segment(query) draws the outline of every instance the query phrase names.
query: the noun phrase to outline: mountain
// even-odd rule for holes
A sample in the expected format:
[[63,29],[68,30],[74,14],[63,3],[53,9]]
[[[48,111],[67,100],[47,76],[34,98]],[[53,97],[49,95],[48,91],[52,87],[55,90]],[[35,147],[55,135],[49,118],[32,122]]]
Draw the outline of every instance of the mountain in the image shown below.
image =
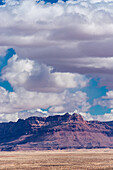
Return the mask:
[[82,117],[81,115],[75,113],[71,115],[67,113],[63,115],[58,115],[46,117],[31,117],[24,120],[20,118],[17,122],[1,123],[0,124],[0,150],[3,151],[24,150],[42,150],[63,149],[71,149],[88,148],[86,149],[93,148],[113,148],[113,121],[108,122],[90,121],[85,121]]

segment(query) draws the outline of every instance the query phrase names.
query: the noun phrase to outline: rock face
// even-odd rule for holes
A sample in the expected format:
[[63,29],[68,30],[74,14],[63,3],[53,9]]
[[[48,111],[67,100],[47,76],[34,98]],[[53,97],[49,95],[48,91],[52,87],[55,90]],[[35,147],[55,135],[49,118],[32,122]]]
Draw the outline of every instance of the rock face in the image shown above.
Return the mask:
[[31,117],[25,120],[20,119],[16,122],[2,123],[0,123],[0,150],[2,151],[23,150],[42,150],[61,149],[94,148],[107,148],[105,147],[113,148],[113,122],[86,121],[84,120],[83,119],[81,115],[75,113],[71,115],[67,113],[66,114],[46,117]]

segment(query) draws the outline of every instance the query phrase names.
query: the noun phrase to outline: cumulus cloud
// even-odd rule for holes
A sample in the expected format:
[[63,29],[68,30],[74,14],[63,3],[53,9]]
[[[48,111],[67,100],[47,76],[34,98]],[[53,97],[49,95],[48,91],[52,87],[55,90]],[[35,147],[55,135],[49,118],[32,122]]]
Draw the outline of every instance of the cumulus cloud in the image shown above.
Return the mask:
[[78,91],[74,93],[70,93],[67,91],[64,92],[65,100],[64,104],[55,106],[56,107],[52,106],[49,110],[49,112],[55,113],[62,112],[60,113],[65,112],[63,113],[68,112],[74,112],[75,110],[76,109],[78,113],[82,111],[83,112],[87,112],[91,106],[88,101],[88,99],[87,94],[81,91]]
[[[85,76],[75,73],[67,73],[55,72],[53,68],[44,64],[42,64],[26,58],[26,59],[19,58],[17,55],[13,55],[8,61],[8,63],[3,69],[1,73],[1,78],[3,81],[5,80],[9,82],[13,87],[14,91],[12,92],[8,92],[5,88],[1,87],[0,88],[0,112],[2,115],[7,114],[13,114],[15,113],[19,115],[19,111],[27,110],[25,114],[24,112],[23,118],[27,114],[28,115],[29,114],[28,110],[30,110],[32,115],[32,113],[31,109],[35,109],[35,113],[33,110],[33,114],[40,113],[38,109],[38,113],[37,111],[37,107],[38,108],[48,109],[48,113],[45,114],[47,115],[52,114],[58,112],[65,112],[69,111],[73,112],[76,108],[79,111],[86,111],[90,108],[90,104],[88,102],[88,98],[86,93],[78,90],[79,88],[79,90],[87,85],[89,81],[89,79]],[[76,92],[72,92],[67,89],[72,89],[72,87],[75,91]],[[7,120],[9,117],[6,116]],[[16,116],[15,120],[18,117]]]
[[15,92],[7,92],[2,86],[0,90],[1,92],[1,96],[2,96],[0,100],[1,113],[9,113],[13,112],[13,113],[18,111],[30,109],[39,107],[40,108],[47,108],[51,105],[56,105],[63,104],[64,102],[62,98],[63,98],[63,96],[62,94],[50,93],[43,93],[31,92],[27,91],[23,88],[18,88],[20,89],[15,90]]
[[31,109],[29,110],[25,110],[19,111],[15,113],[11,113],[5,114],[7,113],[1,113],[0,116],[0,124],[2,122],[6,122],[13,121],[14,122],[18,120],[19,119],[25,119],[32,116],[45,117],[50,116],[48,115],[52,115],[46,111],[44,111],[40,109]]
[[[3,69],[2,74],[2,80],[8,80],[14,88],[15,92],[9,92],[1,86],[0,89],[0,121],[15,121],[19,118],[26,118],[30,116],[45,116],[57,114],[61,114],[67,112],[76,112],[81,114],[85,120],[94,120],[107,121],[112,120],[113,116],[111,109],[111,113],[105,113],[104,115],[100,115],[92,116],[88,111],[91,106],[89,102],[88,103],[88,98],[86,93],[81,91],[70,92],[64,89],[73,88],[81,88],[86,86],[88,82],[87,78],[79,74],[66,73],[54,72],[53,68],[46,66],[48,65],[36,63],[32,60],[28,59],[19,59],[17,55],[15,55],[8,60],[8,65]],[[97,105],[106,106],[109,108],[113,108],[113,91],[108,91],[105,96],[103,96],[99,99],[95,99],[93,105]],[[36,108],[43,108],[49,111],[44,111]],[[46,83],[46,85],[42,88],[43,90],[41,91],[41,86]],[[25,85],[29,82],[31,85],[29,87]],[[37,83],[37,88],[34,89],[34,85]],[[38,84],[41,80],[43,82],[38,85]],[[57,89],[54,92],[53,88]],[[35,69],[35,64],[37,66]],[[35,77],[34,79],[30,77]],[[39,82],[39,78],[41,78],[40,80]],[[48,80],[49,82],[45,82]],[[70,81],[68,85],[69,79]]]
[[48,112],[52,114],[58,112],[64,112],[66,111],[73,112],[75,109],[79,111],[86,111],[90,108],[90,104],[88,103],[88,99],[87,94],[81,91],[78,91],[73,94],[68,91],[67,90],[61,93],[49,93],[33,92],[27,91],[23,88],[19,88],[14,91],[16,92],[11,92],[5,91],[7,90],[2,87],[0,87],[0,97],[1,95],[0,102],[0,114],[11,114],[24,110],[29,110],[39,108],[47,109],[49,108]]
[[113,111],[112,109],[110,113],[106,113],[102,115],[91,115],[90,113],[80,112],[80,113],[83,117],[85,120],[90,121],[94,120],[103,121],[113,121]]
[[[105,67],[105,63],[102,62],[101,61],[101,58],[108,63],[113,56],[112,46],[113,40],[112,41],[113,35],[113,1],[103,1],[99,0],[95,1],[91,0],[87,1],[79,0],[81,1],[68,1],[64,3],[60,1],[57,3],[53,4],[41,2],[37,3],[33,0],[33,1],[26,0],[22,1],[15,1],[7,0],[5,6],[0,8],[0,19],[2,24],[0,26],[0,46],[4,46],[13,47],[20,56],[26,58],[26,57],[31,58],[52,66],[59,71],[76,72],[80,72],[84,73],[91,72],[102,72],[101,68]],[[97,69],[97,62],[100,62],[99,69]],[[93,62],[95,57],[97,57],[97,61]],[[109,69],[106,65],[106,70]],[[93,59],[89,58],[93,56]],[[84,63],[85,58],[86,62]],[[84,58],[80,60],[80,58]]]
[[0,114],[0,123],[5,122],[13,121],[14,122],[18,120],[19,119],[18,114],[19,113],[10,114],[6,114],[2,113],[4,114]]
[[89,121],[96,120],[96,117],[95,117],[89,113],[82,112],[78,113],[84,118],[82,119]]
[[[44,115],[51,115],[54,113],[58,112],[60,113],[70,111],[68,112],[73,112],[75,109],[79,111],[86,111],[90,108],[90,104],[89,104],[87,95],[85,92],[79,91],[80,89],[84,87],[88,84],[89,80],[90,79],[85,76],[77,73],[69,73],[55,72],[54,68],[51,67],[44,64],[39,63],[27,58],[25,59],[20,58],[15,54],[9,59],[7,64],[2,70],[1,74],[1,78],[3,81],[5,80],[9,82],[13,87],[14,91],[12,92],[8,92],[5,88],[1,87],[0,88],[0,113],[3,115],[4,119],[12,120],[11,118],[15,112],[16,114],[15,120],[19,117],[23,118],[28,117],[26,116],[30,114],[33,115],[42,115],[42,112]],[[49,111],[45,114],[45,113],[38,110],[38,112],[37,113],[37,108],[49,109],[47,110]],[[76,92],[72,92],[68,90],[73,88]],[[12,114],[12,116],[6,116],[5,118],[5,114]],[[26,110],[26,112],[22,113],[23,110]],[[20,113],[21,111],[22,115],[21,117]]]
[[97,120],[102,121],[113,121],[113,111],[112,109],[110,113],[106,113],[103,115],[99,115],[95,116],[97,117]]
[[106,91],[106,96],[102,96],[101,98],[94,99],[94,105],[98,105],[97,104],[104,107],[107,106],[105,107],[113,109],[113,91],[108,91],[107,93]]
[[48,65],[38,63],[33,60],[27,59],[18,59],[20,58],[16,55],[13,56],[13,57],[8,60],[8,63],[6,67],[2,70],[2,74],[1,78],[10,82],[11,85],[15,88],[19,87],[23,87],[28,90],[33,91],[48,92],[52,92],[52,91],[56,92],[58,91],[62,91],[67,88],[81,88],[85,87],[88,83],[89,79],[85,76],[75,73],[67,73],[55,72],[52,67],[46,66]]
[[[53,4],[41,2],[38,3],[34,0],[6,0],[6,4],[0,7],[0,20],[2,24],[0,26],[0,56],[4,56],[6,48],[14,48],[17,54],[8,60],[8,64],[3,68],[0,79],[8,81],[12,86],[15,92],[9,92],[0,86],[0,95],[1,93],[0,105],[1,113],[5,119],[9,119],[9,117],[4,115],[6,113],[17,113],[18,111],[35,109],[40,108],[49,108],[49,114],[78,110],[76,111],[83,113],[87,119],[91,119],[92,116],[88,113],[88,109],[91,107],[88,101],[87,94],[81,91],[82,88],[88,85],[88,81],[87,74],[94,77],[100,77],[100,85],[104,85],[111,89],[104,97],[94,100],[94,105],[98,104],[109,108],[113,107],[112,91],[113,87],[113,76],[112,78],[113,70],[112,66],[113,60],[113,50],[112,46],[113,42],[113,0],[80,0],[76,1],[70,0],[66,2],[59,1]],[[70,88],[76,88],[75,93],[69,92]],[[17,120],[18,113],[15,118]]]
[[32,109],[28,110],[24,110],[13,113],[7,113],[9,114],[3,113],[1,113],[0,116],[0,124],[2,122],[6,122],[13,121],[14,122],[18,120],[19,119],[25,119],[32,116],[45,117],[50,116],[48,115],[52,115],[53,114],[46,112],[48,111],[44,111],[40,109]]

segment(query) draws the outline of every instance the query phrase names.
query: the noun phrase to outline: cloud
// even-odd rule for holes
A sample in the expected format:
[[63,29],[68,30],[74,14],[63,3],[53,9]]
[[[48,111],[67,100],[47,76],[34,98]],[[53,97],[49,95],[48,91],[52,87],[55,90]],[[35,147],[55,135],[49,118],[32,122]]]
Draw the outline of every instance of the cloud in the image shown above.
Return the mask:
[[107,95],[102,97],[104,99],[113,99],[113,91],[109,91],[105,94]]
[[46,111],[44,111],[40,109],[32,109],[30,110],[25,110],[14,113],[10,113],[6,114],[7,113],[1,113],[0,116],[0,124],[2,122],[6,122],[13,121],[14,122],[18,120],[19,119],[27,119],[28,117],[35,116],[42,117],[46,117],[50,115],[52,115]]
[[41,64],[32,60],[25,58],[27,59],[18,59],[20,58],[16,55],[13,56],[13,57],[8,60],[8,63],[6,67],[2,69],[2,74],[1,78],[4,80],[6,80],[15,88],[19,87],[23,87],[27,90],[31,91],[46,92],[55,92],[62,91],[67,88],[79,88],[79,89],[84,87],[88,84],[89,80],[86,76],[75,73],[67,73],[55,72],[53,68],[48,66],[44,64]]
[[1,95],[0,102],[0,114],[13,114],[19,112],[19,111],[28,110],[40,108],[47,109],[49,108],[48,113],[52,113],[51,114],[58,112],[67,112],[65,111],[73,112],[75,109],[79,111],[86,111],[90,108],[90,104],[88,103],[88,99],[87,94],[81,91],[78,91],[74,93],[70,93],[69,91],[65,90],[64,92],[60,93],[44,93],[38,92],[40,93],[27,91],[23,88],[19,88],[14,91],[16,92],[10,92],[6,91],[3,87],[0,87],[0,97]]
[[[31,58],[38,61],[46,64],[55,68],[57,71],[85,73],[91,73],[95,72],[98,73],[102,72],[103,68],[105,67],[105,63],[101,62],[101,61],[105,60],[108,64],[113,56],[112,48],[113,38],[113,1],[95,1],[91,0],[87,1],[79,0],[81,1],[68,1],[64,3],[60,1],[57,3],[53,4],[41,2],[37,3],[33,0],[33,1],[26,0],[22,1],[15,1],[7,0],[5,6],[0,8],[0,19],[2,24],[0,26],[0,46],[4,46],[11,47],[15,49],[18,55],[24,58]],[[112,67],[110,69],[106,66],[105,72],[108,72],[108,69],[112,71]],[[97,69],[97,65],[98,61],[100,62],[99,69]],[[84,63],[85,59],[87,61]]]
[[102,115],[92,115],[89,113],[81,112],[78,114],[81,114],[85,120],[90,121],[96,120],[101,121],[113,121],[113,111],[112,109],[110,113],[106,113]]
[[[33,115],[37,113],[41,114],[40,113],[38,109],[38,113],[36,108],[41,109],[39,108],[48,109],[48,111],[46,115],[51,115],[54,113],[58,112],[60,113],[70,111],[68,112],[73,112],[75,109],[79,111],[87,111],[90,107],[90,103],[89,105],[87,94],[84,92],[80,91],[83,87],[87,86],[88,83],[90,79],[83,75],[81,75],[77,73],[73,73],[55,72],[54,68],[27,58],[26,59],[20,58],[15,54],[9,59],[7,64],[2,70],[1,75],[1,79],[4,81],[8,81],[12,86],[14,90],[13,92],[8,92],[5,88],[1,87],[0,88],[0,112],[3,116],[4,120],[13,117],[11,116],[7,117],[3,114],[12,114],[17,113],[20,117],[19,111],[27,110],[25,114],[23,114],[23,118],[26,117],[26,113],[28,116],[30,112],[27,112],[30,110],[32,116],[32,109],[34,109],[33,111]],[[15,120],[18,117],[16,116]],[[73,92],[71,92],[72,90],[73,88]]]
[[[0,103],[1,114],[9,113],[17,113],[18,111],[35,109],[40,108],[49,108],[48,110],[50,114],[77,110],[85,115],[89,120],[92,116],[88,112],[89,108],[91,107],[88,100],[87,94],[81,91],[81,88],[86,87],[89,81],[89,77],[99,77],[100,85],[105,86],[111,90],[105,96],[94,100],[94,105],[98,104],[109,108],[113,108],[113,99],[109,97],[112,95],[113,83],[112,77],[113,71],[112,65],[113,59],[113,50],[112,46],[113,42],[113,0],[80,0],[76,1],[70,0],[66,2],[59,1],[53,4],[41,2],[37,3],[35,0],[29,1],[31,0],[6,0],[6,4],[0,7],[0,20],[2,24],[0,26],[0,57],[4,55],[7,48],[12,48],[16,51],[16,55],[9,59],[7,65],[3,68],[0,78],[4,81],[8,81],[12,86],[15,92],[7,92],[4,88],[0,87],[1,98]],[[3,115],[4,120],[10,118]],[[72,94],[72,87],[74,91]],[[18,117],[18,113],[16,118]]]
[[87,94],[81,91],[78,91],[74,93],[70,93],[67,91],[65,91],[64,94],[65,101],[64,104],[55,106],[56,107],[52,106],[49,110],[49,112],[56,113],[60,112],[60,113],[64,112],[62,113],[69,112],[74,112],[75,110],[76,109],[78,113],[81,112],[87,112],[91,106],[88,101],[88,99]]
[[5,122],[13,121],[14,122],[18,120],[19,119],[18,114],[19,113],[16,113],[12,114],[0,114],[0,123]]
[[102,121],[113,121],[113,111],[112,109],[110,113],[106,113],[103,115],[99,115],[97,116],[97,120]]
[[96,118],[92,115],[90,113],[80,112],[79,114],[84,118],[82,119],[89,121],[96,120]]
[[106,91],[106,96],[102,96],[101,98],[94,99],[94,105],[98,105],[97,104],[104,107],[106,106],[108,108],[113,109],[113,91],[108,91],[107,93]]
[[[20,58],[15,54],[8,60],[8,64],[2,69],[1,75],[1,79],[9,82],[12,86],[14,90],[13,92],[8,92],[5,88],[1,87],[0,88],[0,96],[1,94],[0,103],[0,113],[3,114],[13,114],[19,112],[19,111],[35,109],[39,108],[48,109],[48,111],[47,115],[52,114],[58,112],[65,112],[69,111],[73,112],[76,109],[82,111],[86,111],[90,108],[90,104],[88,102],[88,98],[86,93],[81,91],[80,90],[88,84],[89,80],[90,79],[85,76],[77,73],[69,73],[55,72],[55,70],[51,67],[44,64],[39,63],[29,59],[24,59]],[[70,91],[73,89],[73,92]]]

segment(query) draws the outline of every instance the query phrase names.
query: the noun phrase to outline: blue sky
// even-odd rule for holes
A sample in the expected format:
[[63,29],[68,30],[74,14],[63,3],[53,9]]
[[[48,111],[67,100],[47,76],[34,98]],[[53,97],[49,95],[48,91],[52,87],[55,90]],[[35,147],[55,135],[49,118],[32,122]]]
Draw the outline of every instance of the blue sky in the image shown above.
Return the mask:
[[113,50],[112,46],[113,40],[113,1],[100,0],[98,1],[91,0],[69,1],[64,2],[62,1],[48,1],[46,3],[26,0],[21,1],[13,0],[8,0],[5,2],[0,1],[0,18],[1,22],[0,31],[0,93],[1,97],[0,102],[0,121],[9,121],[11,120],[16,121],[19,117],[24,118],[35,115],[38,116],[44,116],[58,114],[62,114],[66,112],[74,113],[75,112],[79,113],[87,120],[92,120],[94,119],[108,121],[113,119]]

